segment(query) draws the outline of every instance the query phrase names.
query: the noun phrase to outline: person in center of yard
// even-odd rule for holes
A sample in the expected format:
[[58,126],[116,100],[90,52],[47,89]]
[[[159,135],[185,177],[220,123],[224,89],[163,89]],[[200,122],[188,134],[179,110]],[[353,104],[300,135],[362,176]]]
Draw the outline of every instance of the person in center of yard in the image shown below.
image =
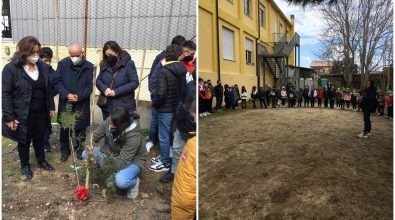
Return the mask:
[[362,104],[361,102],[364,119],[364,129],[362,133],[358,135],[358,137],[363,138],[368,138],[368,136],[372,135],[371,131],[371,127],[370,114],[375,112],[377,106],[376,95],[376,89],[373,84],[374,83],[370,80],[366,81],[366,86],[362,93],[361,97],[360,98],[362,102]]
[[241,93],[241,101],[242,101],[241,106],[242,110],[244,108],[246,108],[246,103],[248,96],[247,91],[245,87],[246,86],[242,86]]
[[311,87],[311,88],[308,95],[309,95],[310,101],[310,107],[314,108],[315,103],[315,99],[317,95],[317,90],[313,88],[315,87]]
[[157,98],[151,104],[158,110],[158,121],[160,149],[160,161],[152,165],[149,169],[155,172],[159,172],[168,171],[170,168],[170,152],[171,130],[173,120],[176,109],[180,100],[182,89],[186,84],[186,67],[179,61],[182,61],[184,57],[182,47],[178,45],[171,45],[166,48],[165,56],[166,62],[158,74],[158,79],[156,91]]
[[271,95],[270,96],[272,89],[271,91],[271,87],[268,87],[266,91],[265,90],[266,98],[265,96],[267,107],[270,107]]
[[[147,153],[142,136],[139,132],[140,127],[139,122],[139,116],[135,113],[130,113],[128,108],[122,107],[114,107],[110,113],[109,117],[93,132],[93,140],[95,144],[105,137],[107,137],[109,141],[109,146],[105,145],[101,147],[94,146],[89,146],[88,150],[92,153],[96,163],[100,164],[103,160],[108,159],[112,169],[116,170],[115,179],[116,186],[120,189],[127,189],[127,197],[130,199],[134,199],[138,196],[140,180],[138,176],[141,171],[144,167],[146,160]],[[85,149],[82,154],[83,159],[88,159],[88,154]]]
[[[80,43],[71,43],[68,48],[70,56],[63,59],[58,64],[54,81],[55,87],[59,94],[58,113],[59,111],[58,119],[59,123],[62,113],[67,112],[78,113],[78,115],[75,127],[76,145],[75,149],[78,159],[82,159],[81,154],[83,150],[83,143],[86,137],[86,129],[90,124],[90,97],[93,87],[93,64],[88,61],[84,58],[84,54]],[[61,154],[60,161],[66,162],[71,152],[69,138],[69,129],[61,128],[60,134]]]
[[387,118],[390,118],[388,119],[393,120],[393,94],[391,89],[389,92],[389,94],[385,100],[385,105],[387,106],[388,116]]
[[18,42],[16,51],[10,63],[5,66],[2,72],[2,135],[13,140],[18,142],[17,147],[21,165],[21,173],[28,179],[33,179],[33,174],[29,161],[29,154],[30,144],[33,140],[33,146],[39,168],[50,171],[54,168],[46,161],[43,143],[43,134],[50,124],[50,108],[54,105],[49,77],[50,66],[39,59],[39,53],[41,45],[36,37],[28,36],[23,38]]

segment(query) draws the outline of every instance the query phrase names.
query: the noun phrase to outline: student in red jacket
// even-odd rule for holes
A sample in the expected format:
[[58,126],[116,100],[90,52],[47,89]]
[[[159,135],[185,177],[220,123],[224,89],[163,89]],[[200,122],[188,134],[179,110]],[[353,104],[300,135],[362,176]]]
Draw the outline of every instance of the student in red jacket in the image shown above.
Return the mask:
[[322,101],[323,97],[324,99],[324,89],[321,87],[320,86],[317,92],[318,107],[320,107],[321,109]]
[[388,95],[387,98],[385,100],[385,105],[387,105],[388,115],[388,117],[391,121],[393,118],[393,98],[392,89],[389,93],[389,97]]

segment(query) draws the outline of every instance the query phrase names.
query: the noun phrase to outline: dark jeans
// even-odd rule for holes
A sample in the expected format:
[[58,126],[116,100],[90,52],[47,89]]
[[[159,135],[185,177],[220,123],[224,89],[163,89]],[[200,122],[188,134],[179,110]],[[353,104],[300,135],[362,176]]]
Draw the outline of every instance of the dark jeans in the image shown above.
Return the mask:
[[393,106],[388,106],[388,116],[391,118],[393,118]]
[[324,107],[327,108],[328,106],[328,99],[326,97],[324,100]]
[[318,106],[321,107],[322,105],[322,99],[320,98],[316,99],[318,100]]
[[383,105],[379,105],[378,108],[378,112],[380,115],[384,115],[384,106]]
[[33,140],[33,146],[35,153],[36,158],[38,163],[45,162],[45,153],[43,143],[43,135],[46,128],[47,130],[47,125],[46,121],[47,119],[45,114],[41,113],[37,114],[36,112],[35,114],[29,113],[27,121],[27,127],[26,144],[18,142],[18,151],[21,163],[21,167],[29,166],[29,156],[30,144]]
[[298,99],[298,107],[301,107],[302,105],[303,99]]
[[171,129],[173,121],[174,113],[160,113],[159,111],[158,116],[158,122],[160,149],[161,162],[166,166],[170,165],[170,156],[169,158],[171,142],[172,137],[171,133]]
[[315,103],[315,99],[313,96],[310,101],[312,101],[310,103],[310,107],[314,107]]
[[352,104],[353,111],[354,110],[355,110],[357,106],[356,104]]
[[331,99],[330,102],[330,108],[332,108],[333,110],[334,106],[334,101],[335,103],[334,99]]
[[[60,135],[60,141],[61,147],[60,149],[62,154],[65,154],[70,155],[71,151],[70,147],[69,134],[69,129],[67,129],[61,128]],[[80,150],[84,150],[82,144],[83,143],[85,142],[86,136],[86,129],[75,129],[76,141],[74,148],[75,151]],[[71,137],[75,134],[71,133]]]
[[222,109],[222,105],[223,97],[216,97],[216,103],[217,111]]
[[151,110],[151,118],[150,122],[149,137],[149,141],[155,144],[157,142],[158,138],[158,113],[156,109],[157,108],[152,107]]
[[308,96],[304,96],[304,107],[308,107],[309,97]]
[[351,102],[350,101],[346,101],[346,108],[349,109],[350,108],[350,104]]
[[277,104],[276,102],[276,98],[274,97],[272,97],[272,108],[275,108]]
[[371,131],[370,111],[369,113],[369,111],[368,111],[363,111],[364,119],[364,131],[362,132],[367,133]]
[[252,98],[253,108],[256,108],[256,99],[254,98],[253,100]]
[[213,98],[209,99],[207,101],[207,112],[212,113],[212,104]]
[[270,106],[270,100],[271,102],[270,96],[266,96],[267,106]]
[[268,106],[266,102],[266,98],[260,98],[260,106],[262,109],[264,105],[266,109]]
[[199,97],[199,104],[198,109],[199,107],[199,113],[201,113],[205,112],[205,100],[203,98]]
[[285,106],[285,103],[286,99],[284,98],[282,98],[282,106]]

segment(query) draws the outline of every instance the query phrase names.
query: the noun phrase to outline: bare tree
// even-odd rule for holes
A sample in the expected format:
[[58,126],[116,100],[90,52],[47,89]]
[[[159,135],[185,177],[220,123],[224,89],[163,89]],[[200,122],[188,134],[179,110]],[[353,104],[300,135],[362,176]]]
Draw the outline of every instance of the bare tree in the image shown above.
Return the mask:
[[296,5],[302,5],[304,7],[308,5],[312,5],[327,4],[331,4],[336,2],[338,0],[287,0],[288,3],[292,3]]
[[392,44],[393,33],[392,26],[393,10],[392,1],[384,0],[359,0],[359,7],[358,9],[361,13],[358,37],[360,39],[358,47],[359,59],[361,71],[361,83],[363,86],[368,79],[371,71],[375,71],[379,65],[383,62],[383,52],[388,48],[388,44]]
[[332,4],[322,5],[321,10],[324,20],[326,26],[325,30],[321,36],[321,40],[325,48],[324,50],[326,55],[333,60],[337,61],[342,60],[345,70],[343,74],[348,88],[351,85],[353,70],[355,66],[355,60],[359,42],[358,31],[360,12],[358,9],[358,5],[352,0],[339,0]]
[[353,69],[356,63],[359,65],[361,76],[361,86],[365,84],[370,72],[377,70],[382,62],[382,52],[384,48],[385,42],[392,42],[392,20],[393,12],[392,1],[384,0],[338,0],[330,4],[325,4],[321,6],[321,11],[323,15],[326,28],[321,37],[321,40],[324,46],[322,54],[333,60],[342,60],[345,67],[345,71],[344,75],[347,86],[350,86],[352,79]]

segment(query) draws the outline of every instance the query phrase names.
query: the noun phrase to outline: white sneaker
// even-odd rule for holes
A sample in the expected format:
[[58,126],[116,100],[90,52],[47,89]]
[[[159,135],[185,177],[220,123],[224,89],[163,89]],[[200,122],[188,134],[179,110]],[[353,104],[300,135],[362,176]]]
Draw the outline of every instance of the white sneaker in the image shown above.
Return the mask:
[[210,112],[206,112],[207,115],[211,115],[211,113]]
[[145,147],[146,147],[147,152],[150,152],[150,150],[154,145],[154,143],[152,142],[147,142]]
[[380,115],[380,113],[377,113],[377,115]]
[[368,136],[371,136],[372,134],[373,133],[369,132],[365,134]]
[[364,139],[368,138],[368,136],[366,133],[365,135],[363,131],[362,133],[357,136],[357,137],[362,138],[366,138]]
[[157,172],[162,172],[169,171],[170,167],[170,165],[166,166],[161,162],[160,162],[158,163],[157,163],[149,167],[151,168],[148,168],[152,171]]
[[136,184],[132,187],[129,188],[127,192],[127,198],[132,199],[133,199],[137,198],[139,191],[139,186],[140,180],[138,176],[136,179]]
[[201,113],[198,115],[201,117],[203,117],[203,114]]
[[151,161],[154,163],[159,163],[160,161],[160,155],[159,155],[156,157],[151,158]]
[[205,112],[201,114],[203,114],[203,116],[207,116],[207,113]]

